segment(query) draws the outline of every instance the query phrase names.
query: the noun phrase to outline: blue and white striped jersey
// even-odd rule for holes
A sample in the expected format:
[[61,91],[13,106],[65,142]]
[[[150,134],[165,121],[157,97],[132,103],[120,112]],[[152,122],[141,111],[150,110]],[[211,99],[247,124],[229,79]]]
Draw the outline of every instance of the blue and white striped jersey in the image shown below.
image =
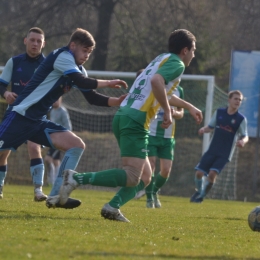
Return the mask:
[[[13,104],[9,106],[8,110],[15,111],[20,114],[30,119],[37,120],[45,118],[53,103],[61,96],[65,93],[69,91],[72,87],[76,87],[73,82],[68,76],[68,74],[77,72],[82,73],[86,76],[88,76],[86,70],[82,66],[78,66],[75,62],[74,56],[68,47],[62,47],[51,52],[47,57],[40,65],[29,82]],[[86,91],[86,89],[82,89],[82,91]]]

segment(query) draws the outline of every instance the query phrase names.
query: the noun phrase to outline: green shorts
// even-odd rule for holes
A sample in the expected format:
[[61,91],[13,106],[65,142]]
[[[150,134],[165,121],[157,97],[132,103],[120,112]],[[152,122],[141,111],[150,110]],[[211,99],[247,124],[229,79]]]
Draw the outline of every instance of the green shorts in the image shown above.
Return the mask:
[[155,156],[161,159],[167,159],[172,160],[174,159],[174,155],[175,139],[173,138],[165,138],[161,137],[149,136],[148,152],[148,156]]
[[149,133],[142,125],[133,120],[129,117],[124,115],[115,115],[113,121],[113,131],[118,143],[121,153],[121,157],[133,157],[145,159],[147,156],[147,148]]

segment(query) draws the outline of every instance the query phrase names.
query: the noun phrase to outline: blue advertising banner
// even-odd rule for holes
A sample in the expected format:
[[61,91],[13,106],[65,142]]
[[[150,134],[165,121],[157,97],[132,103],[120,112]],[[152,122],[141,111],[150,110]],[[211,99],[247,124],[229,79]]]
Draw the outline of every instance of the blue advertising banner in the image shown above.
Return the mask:
[[248,124],[248,133],[250,137],[257,137],[257,126],[259,98],[260,84],[260,51],[233,51],[232,54],[231,64],[230,83],[229,90],[239,90],[243,93],[244,97],[241,107],[239,110],[242,114],[246,116]]

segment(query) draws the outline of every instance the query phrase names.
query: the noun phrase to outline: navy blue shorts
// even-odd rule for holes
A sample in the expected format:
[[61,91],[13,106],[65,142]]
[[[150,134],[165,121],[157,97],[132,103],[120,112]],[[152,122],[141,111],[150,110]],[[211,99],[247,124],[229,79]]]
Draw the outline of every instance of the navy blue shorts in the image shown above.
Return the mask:
[[62,126],[54,123],[46,119],[44,120],[32,120],[25,117],[13,111],[7,112],[6,113],[0,126],[0,150],[15,150],[27,140],[49,147],[54,148],[54,147],[50,138],[50,134],[56,132],[63,132],[68,130]]
[[207,176],[210,170],[216,171],[219,174],[223,169],[225,165],[229,162],[227,158],[225,158],[218,156],[210,154],[206,152],[202,157],[200,161],[196,167],[194,168],[204,173],[205,176]]

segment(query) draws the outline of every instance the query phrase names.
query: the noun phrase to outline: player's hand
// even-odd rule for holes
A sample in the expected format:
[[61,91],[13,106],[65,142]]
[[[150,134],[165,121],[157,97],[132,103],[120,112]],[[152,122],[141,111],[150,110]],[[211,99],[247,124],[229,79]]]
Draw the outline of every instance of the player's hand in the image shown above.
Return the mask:
[[120,105],[125,98],[128,94],[123,94],[125,95],[121,95],[120,97],[110,97],[108,101],[108,105],[111,106],[120,106]]
[[108,87],[113,88],[119,88],[123,87],[123,88],[127,89],[128,87],[127,83],[125,81],[118,79],[114,79],[116,80],[112,80],[108,81]]
[[163,119],[164,119],[161,125],[162,128],[167,129],[172,123],[172,117],[171,110],[169,110],[169,112],[164,111],[164,114]]
[[9,105],[13,103],[16,99],[18,95],[16,93],[8,91],[5,91],[4,95],[3,95],[6,100],[6,101]]
[[191,115],[195,120],[197,124],[200,124],[202,122],[203,118],[203,116],[202,111],[197,108],[193,106],[189,109],[189,112]]
[[172,108],[171,109],[171,115],[173,119],[176,115],[176,110]]
[[198,133],[199,135],[203,135],[205,133],[204,128],[205,127],[203,127],[199,129]]
[[236,146],[241,148],[244,147],[245,143],[243,139],[240,140],[239,139],[236,143]]
[[125,95],[120,95],[122,96],[118,97],[118,100],[119,104],[117,105],[120,105],[124,99],[125,99],[128,94],[123,94]]

